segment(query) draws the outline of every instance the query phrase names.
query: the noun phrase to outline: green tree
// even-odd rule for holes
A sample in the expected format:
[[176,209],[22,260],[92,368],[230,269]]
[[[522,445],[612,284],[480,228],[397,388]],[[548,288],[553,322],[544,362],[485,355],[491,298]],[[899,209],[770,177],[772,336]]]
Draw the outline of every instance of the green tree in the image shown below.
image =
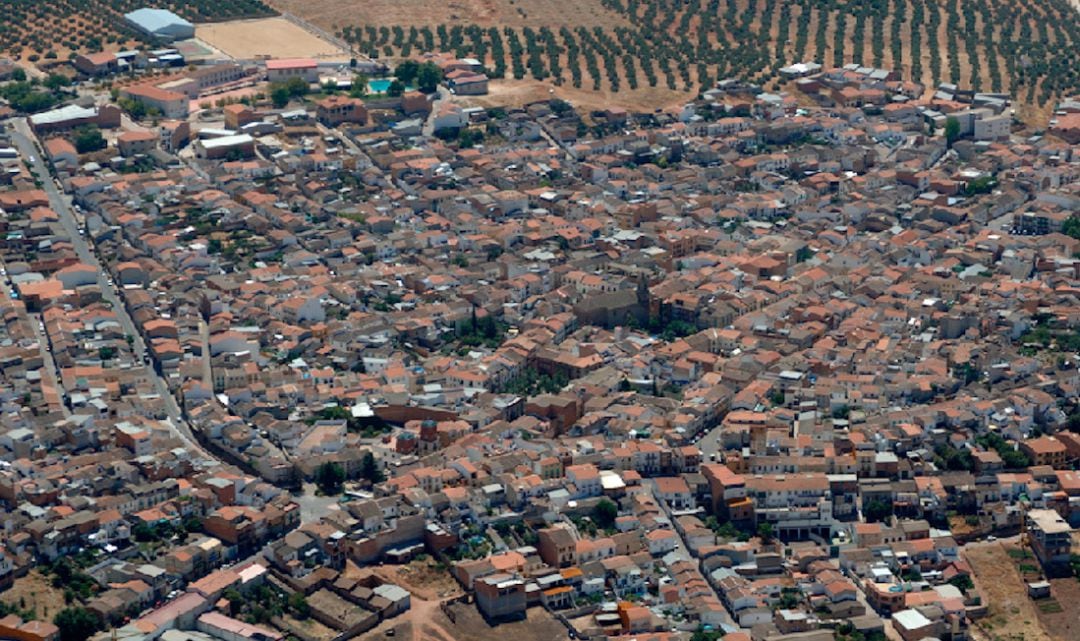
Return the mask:
[[325,462],[316,468],[315,475],[315,482],[321,492],[326,495],[336,495],[341,493],[345,477],[345,473],[341,465],[334,462]]
[[769,543],[773,540],[774,532],[773,527],[770,523],[765,522],[758,524],[757,533],[758,537],[762,540],[763,543]]
[[386,92],[389,97],[398,97],[402,96],[405,90],[405,85],[400,80],[396,79],[389,84]]
[[1062,233],[1076,239],[1080,239],[1080,216],[1076,215],[1073,215],[1066,219],[1062,225]]
[[956,117],[950,116],[946,118],[945,131],[945,135],[948,145],[950,146],[960,137],[960,122]]
[[56,91],[60,89],[71,85],[71,80],[66,76],[59,74],[50,74],[43,83],[45,87],[53,91]]
[[293,592],[288,598],[288,607],[298,619],[304,620],[310,616],[310,607],[303,593],[301,592]]
[[361,460],[360,477],[373,483],[380,483],[385,480],[385,476],[372,452],[368,451],[364,455]]
[[421,66],[416,60],[406,60],[397,65],[394,72],[394,76],[403,83],[408,84],[417,79]]
[[593,508],[590,515],[594,523],[600,528],[606,530],[613,529],[618,515],[618,507],[614,502],[608,499],[601,499]]
[[442,73],[438,66],[431,62],[427,62],[420,66],[417,75],[417,85],[420,91],[424,93],[434,93],[442,79]]
[[863,508],[863,516],[867,522],[882,522],[892,515],[892,505],[884,501],[875,499],[868,502]]
[[273,83],[270,88],[270,97],[272,102],[275,107],[280,109],[285,107],[289,103],[290,95],[288,88],[284,85],[279,83]]
[[82,607],[64,608],[54,617],[53,622],[59,629],[60,635],[60,641],[84,641],[99,630],[97,617],[89,611]]
[[974,583],[970,576],[966,574],[959,574],[948,580],[948,583],[958,588],[963,592],[971,591],[974,587]]

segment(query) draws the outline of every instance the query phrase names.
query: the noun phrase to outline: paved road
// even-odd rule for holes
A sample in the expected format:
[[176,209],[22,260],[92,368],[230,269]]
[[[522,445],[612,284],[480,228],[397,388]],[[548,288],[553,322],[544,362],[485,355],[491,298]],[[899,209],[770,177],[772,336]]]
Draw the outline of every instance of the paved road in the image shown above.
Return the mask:
[[202,372],[203,384],[212,391],[214,387],[212,373],[212,367],[209,343],[209,332],[208,325],[201,317],[199,320],[199,330],[202,353]]
[[[146,353],[146,346],[115,287],[108,279],[105,270],[79,230],[77,223],[67,201],[56,185],[40,152],[35,143],[35,137],[25,119],[16,119],[12,139],[25,159],[33,159],[31,165],[42,182],[42,187],[48,196],[52,209],[58,213],[62,226],[70,239],[80,261],[96,269],[103,299],[108,302],[116,313],[125,333],[133,337],[133,350],[137,356]],[[210,459],[215,459],[199,446],[190,427],[184,419],[175,398],[162,377],[153,368],[147,367],[156,391],[163,399],[167,416],[166,423],[174,435],[182,441],[189,451]]]
[[439,86],[431,105],[431,111],[423,125],[422,130],[423,136],[430,137],[434,135],[435,120],[438,114],[439,109],[442,103],[446,102],[450,96],[450,92],[445,87]]

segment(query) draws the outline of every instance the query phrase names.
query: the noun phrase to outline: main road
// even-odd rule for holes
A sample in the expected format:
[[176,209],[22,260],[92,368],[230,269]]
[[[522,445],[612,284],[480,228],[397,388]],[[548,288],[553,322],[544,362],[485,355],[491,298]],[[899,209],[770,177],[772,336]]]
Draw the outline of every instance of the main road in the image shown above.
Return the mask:
[[[48,197],[52,209],[58,214],[62,226],[71,241],[77,256],[81,262],[95,269],[98,275],[98,283],[103,299],[111,305],[125,333],[133,338],[132,348],[137,356],[148,353],[147,348],[142,338],[110,278],[79,229],[78,224],[64,195],[60,192],[36,143],[36,137],[25,119],[16,119],[11,137],[24,159],[30,163]],[[167,416],[165,422],[173,434],[192,452],[212,460],[217,460],[199,445],[190,427],[184,419],[175,398],[165,381],[155,368],[148,367],[155,390],[162,399]]]

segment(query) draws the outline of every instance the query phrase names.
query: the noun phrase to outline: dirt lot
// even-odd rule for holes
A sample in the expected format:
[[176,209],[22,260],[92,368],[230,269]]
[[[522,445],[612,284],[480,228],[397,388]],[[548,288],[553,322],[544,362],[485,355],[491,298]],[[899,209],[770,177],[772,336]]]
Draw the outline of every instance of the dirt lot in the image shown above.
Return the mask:
[[253,20],[243,20],[215,23],[199,24],[196,28],[196,38],[226,54],[238,59],[252,59],[261,57],[284,58],[349,59],[349,54],[333,44],[281,17]]
[[1080,603],[1080,582],[1074,577],[1051,579],[1051,598],[1047,603],[1039,602],[1038,607],[1040,621],[1053,637],[1065,641],[1080,641],[1080,621],[1076,609],[1076,604]]
[[35,611],[37,620],[51,621],[55,614],[65,607],[63,590],[52,587],[51,581],[36,570],[31,570],[26,576],[16,580],[12,588],[0,594],[0,601],[23,610],[31,609]]
[[387,621],[357,638],[363,641],[386,638],[387,629],[394,629],[394,638],[403,641],[505,641],[563,641],[569,638],[567,630],[546,611],[538,607],[530,608],[527,612],[528,618],[523,621],[504,623],[494,627],[486,622],[474,605],[456,604],[451,607],[455,620],[451,621],[435,602],[419,601],[414,599],[412,609],[406,614]]
[[600,91],[593,91],[589,88],[577,89],[568,84],[556,86],[551,83],[526,79],[520,80],[507,79],[494,81],[489,84],[490,93],[485,96],[458,97],[454,101],[469,106],[480,106],[488,108],[498,106],[515,107],[556,97],[569,101],[576,107],[588,110],[603,109],[614,106],[632,110],[676,109],[695,98],[696,94],[678,90],[672,91],[660,86],[653,88],[645,86],[631,92],[624,84],[618,93],[614,93],[605,88]]
[[1008,555],[1005,547],[1000,542],[966,547],[964,554],[975,573],[975,583],[988,602],[989,616],[979,620],[973,628],[973,638],[982,641],[1050,641],[1055,638],[1050,636],[1041,624],[1034,603],[1027,597],[1026,589],[1016,564]]
[[518,0],[453,0],[443,3],[431,3],[421,0],[274,0],[270,3],[275,9],[298,15],[324,29],[335,31],[346,25],[401,25],[476,24],[482,26],[512,27],[599,26],[612,28],[627,25],[625,19],[603,8],[599,0],[533,0],[529,2]]
[[415,560],[405,565],[384,565],[373,569],[375,574],[385,580],[396,584],[406,589],[412,594],[422,599],[430,601],[439,601],[456,596],[461,593],[460,585],[450,575],[448,570],[440,568],[435,560],[429,557]]
[[311,618],[301,621],[289,616],[282,617],[287,626],[286,632],[290,632],[303,634],[305,638],[316,639],[320,641],[329,641],[338,635],[337,631]]

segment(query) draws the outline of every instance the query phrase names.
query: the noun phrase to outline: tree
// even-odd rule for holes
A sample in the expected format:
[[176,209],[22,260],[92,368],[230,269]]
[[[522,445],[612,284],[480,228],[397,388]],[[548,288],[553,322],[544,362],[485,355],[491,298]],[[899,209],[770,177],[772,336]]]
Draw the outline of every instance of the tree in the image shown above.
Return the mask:
[[372,452],[368,451],[363,456],[361,462],[360,474],[361,478],[369,481],[374,484],[384,482],[385,476]]
[[964,592],[974,589],[974,583],[970,576],[966,574],[959,574],[948,580],[948,583],[954,586]]
[[389,97],[398,97],[402,96],[405,90],[405,86],[400,80],[396,79],[389,84],[386,92]]
[[315,472],[315,482],[321,492],[325,495],[336,495],[341,493],[343,484],[345,479],[345,473],[342,467],[338,464],[334,462],[327,462],[320,465]]
[[105,148],[106,142],[97,126],[93,125],[88,125],[76,129],[74,133],[74,144],[79,154],[100,150]]
[[763,543],[771,543],[774,534],[773,527],[770,523],[764,522],[758,525],[757,532],[758,537],[762,540]]
[[270,88],[270,97],[274,107],[281,109],[289,103],[290,95],[288,88],[282,84],[274,83]]
[[867,522],[880,522],[885,520],[892,515],[892,504],[876,499],[867,503],[863,508],[863,516]]
[[946,119],[945,128],[945,135],[947,143],[950,147],[960,136],[960,122],[956,117],[950,116]]
[[369,78],[364,74],[356,74],[353,78],[349,93],[351,97],[358,98],[365,96],[368,91],[368,86]]
[[438,66],[431,62],[427,62],[420,66],[417,76],[417,84],[420,91],[424,93],[434,93],[442,79],[442,73]]
[[81,607],[73,607],[62,610],[55,616],[53,622],[59,629],[61,641],[84,641],[98,631],[98,618],[89,611]]
[[395,78],[406,84],[412,83],[417,77],[420,71],[421,66],[416,60],[406,60],[397,65],[394,72]]
[[1080,215],[1073,215],[1066,219],[1062,225],[1062,233],[1076,239],[1080,239]]
[[59,74],[50,74],[43,83],[45,87],[53,91],[56,91],[61,88],[67,87],[71,85],[71,80],[66,76]]
[[616,504],[608,499],[601,499],[594,507],[590,515],[595,524],[600,528],[606,530],[614,528],[615,520],[618,515],[618,508]]
[[288,608],[295,614],[296,618],[303,620],[308,618],[310,615],[310,607],[303,593],[301,592],[293,592],[288,598]]

